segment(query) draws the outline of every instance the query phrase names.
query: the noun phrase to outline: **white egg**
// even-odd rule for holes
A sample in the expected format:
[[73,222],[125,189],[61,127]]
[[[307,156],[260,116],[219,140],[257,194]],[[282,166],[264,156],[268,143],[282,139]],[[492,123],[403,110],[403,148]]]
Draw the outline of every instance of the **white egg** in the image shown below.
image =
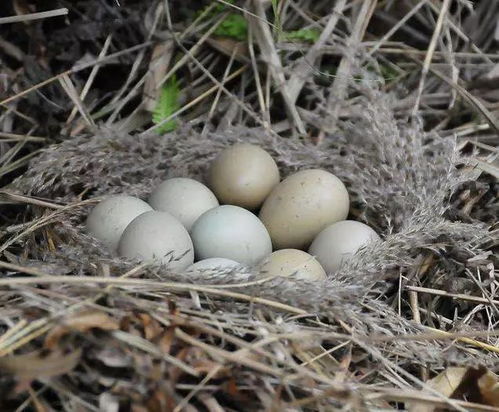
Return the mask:
[[311,255],[315,256],[326,272],[331,273],[336,271],[344,261],[354,255],[360,248],[373,241],[379,240],[378,234],[369,226],[360,222],[350,220],[346,220],[332,224],[319,233],[313,241],[308,251]]
[[116,251],[119,240],[123,232],[130,222],[143,213],[147,212],[152,210],[151,206],[142,200],[135,197],[124,195],[114,195],[102,201],[94,207],[88,216],[86,222],[86,230],[95,237],[99,239],[110,249]]
[[234,260],[244,265],[252,265],[257,263],[272,252],[272,246],[270,237],[263,223],[252,213],[238,206],[224,205],[205,212],[195,223],[192,229],[191,234],[195,249],[197,258],[204,259],[215,257],[221,257]]
[[208,187],[201,183],[192,179],[186,178],[171,178],[161,183],[151,194],[148,200],[149,203],[155,210],[168,212],[179,220],[189,232],[196,220],[205,212],[219,205],[218,200]]
[[130,258],[136,258],[145,261],[155,261],[159,263],[166,264],[171,270],[183,270],[192,264],[194,259],[194,253],[192,241],[185,227],[174,217],[167,212],[149,211],[139,216],[131,222],[125,230],[119,242],[118,251],[120,255]]
[[228,269],[236,267],[241,266],[239,263],[233,260],[224,258],[209,258],[207,259],[201,260],[188,267],[186,271],[201,271],[199,272],[210,271]]

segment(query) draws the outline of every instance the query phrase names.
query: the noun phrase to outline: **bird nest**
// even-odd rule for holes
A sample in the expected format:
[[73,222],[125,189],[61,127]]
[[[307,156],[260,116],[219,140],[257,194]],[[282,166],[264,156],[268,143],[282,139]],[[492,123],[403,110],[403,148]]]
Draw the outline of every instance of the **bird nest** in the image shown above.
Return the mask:
[[[163,137],[153,133],[135,136],[104,129],[47,148],[33,160],[28,171],[11,185],[9,196],[27,203],[22,222],[6,228],[2,249],[10,259],[2,264],[9,275],[0,280],[3,312],[0,326],[7,331],[0,340],[0,359],[2,386],[1,402],[8,408],[28,394],[33,401],[86,410],[216,410],[221,405],[228,410],[299,410],[303,408],[386,408],[424,396],[438,403],[444,398],[422,381],[451,364],[475,367],[498,365],[498,350],[494,350],[494,338],[486,334],[487,299],[453,299],[460,295],[477,296],[486,283],[493,281],[493,261],[489,228],[493,215],[486,204],[471,204],[473,191],[482,190],[475,171],[458,151],[454,140],[424,132],[417,121],[396,118],[393,98],[373,88],[358,84],[357,113],[347,122],[339,121],[337,133],[315,140],[279,137],[271,129],[242,127],[216,132],[185,126]],[[181,273],[118,258],[83,231],[84,218],[100,196],[121,193],[145,198],[157,183],[168,177],[183,176],[204,180],[208,164],[224,147],[239,141],[257,144],[272,154],[284,176],[307,168],[322,168],[335,174],[346,184],[352,200],[351,217],[373,226],[383,240],[364,248],[325,281],[311,283],[290,278],[260,279],[251,270],[227,269],[207,274]],[[482,322],[455,324],[454,313],[464,314],[483,310]]]

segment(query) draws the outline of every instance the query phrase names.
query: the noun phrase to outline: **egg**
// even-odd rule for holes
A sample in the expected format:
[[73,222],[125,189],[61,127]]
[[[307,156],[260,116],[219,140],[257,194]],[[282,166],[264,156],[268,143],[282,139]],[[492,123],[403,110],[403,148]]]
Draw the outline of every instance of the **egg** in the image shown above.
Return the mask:
[[362,247],[373,241],[380,239],[377,233],[369,226],[360,222],[349,220],[345,220],[331,225],[319,233],[312,243],[309,249],[309,253],[315,256],[319,262],[328,273],[335,272],[343,262],[351,257]]
[[121,256],[139,259],[143,261],[165,264],[172,270],[183,270],[192,264],[194,260],[194,253],[192,241],[186,229],[177,219],[167,212],[153,211],[149,211],[135,218],[126,228],[119,242],[118,251]]
[[201,260],[188,267],[186,271],[201,271],[199,272],[218,270],[229,269],[241,266],[239,263],[233,260],[224,258],[210,258]]
[[303,251],[295,249],[283,249],[274,252],[266,259],[264,261],[261,267],[260,274],[266,276],[281,276],[285,277],[293,275],[299,279],[315,281],[316,280],[322,280],[326,278],[326,274],[323,268],[314,257]]
[[110,250],[116,251],[120,237],[125,229],[131,221],[141,214],[152,210],[151,206],[142,200],[128,195],[115,195],[109,197],[102,201],[94,207],[88,216],[86,222],[86,231],[103,242]]
[[234,145],[222,151],[211,164],[208,174],[208,184],[221,203],[234,205],[249,209],[255,209],[259,207],[270,192],[279,183],[280,177],[278,168],[272,157],[264,150],[258,146],[244,143]]
[[349,209],[349,197],[346,187],[336,176],[324,170],[312,169],[298,172],[286,178],[274,188],[265,201],[260,211],[259,217],[266,227],[271,237],[273,245],[277,249],[291,248],[304,249],[308,247],[316,235],[327,226],[338,221],[343,220],[347,217]]
[[189,232],[195,221],[205,212],[215,207],[219,206],[218,200],[208,187],[201,183],[189,178],[172,178],[162,182],[150,195],[148,202],[155,210],[168,212],[179,220]]
[[272,246],[270,237],[264,225],[254,214],[238,206],[224,205],[205,212],[195,223],[192,229],[191,234],[197,258],[201,260],[214,257],[230,259],[245,265],[252,265],[257,263],[272,252]]

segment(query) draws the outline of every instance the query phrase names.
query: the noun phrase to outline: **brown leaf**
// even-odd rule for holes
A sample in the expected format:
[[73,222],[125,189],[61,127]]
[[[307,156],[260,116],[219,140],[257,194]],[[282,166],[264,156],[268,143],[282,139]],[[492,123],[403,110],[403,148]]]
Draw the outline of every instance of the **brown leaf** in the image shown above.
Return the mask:
[[461,383],[463,378],[467,372],[467,368],[461,367],[450,367],[432,379],[427,382],[428,385],[435,389],[442,394],[449,397],[452,395]]
[[499,376],[487,370],[484,375],[479,378],[477,384],[484,401],[483,403],[492,406],[499,407]]
[[54,350],[45,355],[46,351],[36,351],[26,354],[0,358],[0,370],[11,374],[21,380],[31,380],[41,378],[46,378],[61,375],[69,372],[75,368],[81,357],[81,349],[78,349],[66,355],[62,350]]
[[61,337],[73,331],[85,332],[91,329],[96,328],[104,330],[115,330],[119,329],[119,324],[106,313],[97,311],[91,311],[87,312],[81,312],[67,318],[59,325],[53,328],[46,336],[44,346],[51,349],[56,347]]
[[[443,395],[449,397],[453,394],[460,384],[467,371],[467,368],[459,367],[449,367],[438,375],[426,382],[426,384]],[[407,405],[409,412],[435,412],[436,407],[427,403],[412,402]]]
[[150,341],[161,334],[163,331],[163,329],[159,323],[149,315],[144,313],[137,315],[142,322],[144,331],[144,335],[145,339],[150,340]]
[[153,50],[149,67],[149,71],[144,82],[143,97],[143,101],[144,109],[148,111],[154,111],[158,100],[162,85],[161,82],[166,74],[172,58],[175,47],[173,40],[167,40],[164,42],[156,45]]
[[163,352],[168,354],[170,353],[174,338],[175,331],[176,325],[171,325],[173,326],[168,327],[166,331],[161,337],[158,343],[158,345]]
[[[490,406],[499,406],[499,377],[485,368],[478,368],[450,367],[426,383],[441,394],[450,398],[468,401]],[[431,405],[421,403],[413,402],[408,407],[409,412],[435,412],[441,410]]]
[[207,39],[207,43],[215,49],[225,54],[230,57],[234,52],[234,59],[242,63],[249,63],[249,52],[246,43],[236,41],[232,39],[213,36]]

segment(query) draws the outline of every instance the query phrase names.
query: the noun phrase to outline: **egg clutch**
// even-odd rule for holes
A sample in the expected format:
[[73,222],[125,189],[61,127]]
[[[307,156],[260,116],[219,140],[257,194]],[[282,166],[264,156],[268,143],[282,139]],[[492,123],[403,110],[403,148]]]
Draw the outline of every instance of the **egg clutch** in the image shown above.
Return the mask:
[[209,166],[206,185],[193,179],[180,177],[167,179],[154,189],[146,202],[138,198],[126,195],[109,196],[92,209],[86,221],[86,230],[111,250],[124,257],[160,263],[175,271],[211,271],[242,266],[257,267],[262,276],[293,276],[298,279],[319,280],[338,270],[341,264],[369,242],[380,239],[375,231],[363,223],[347,219],[350,203],[346,186],[334,175],[322,169],[300,170],[281,181],[279,169],[271,155],[258,146],[243,143],[234,145],[222,151]]

